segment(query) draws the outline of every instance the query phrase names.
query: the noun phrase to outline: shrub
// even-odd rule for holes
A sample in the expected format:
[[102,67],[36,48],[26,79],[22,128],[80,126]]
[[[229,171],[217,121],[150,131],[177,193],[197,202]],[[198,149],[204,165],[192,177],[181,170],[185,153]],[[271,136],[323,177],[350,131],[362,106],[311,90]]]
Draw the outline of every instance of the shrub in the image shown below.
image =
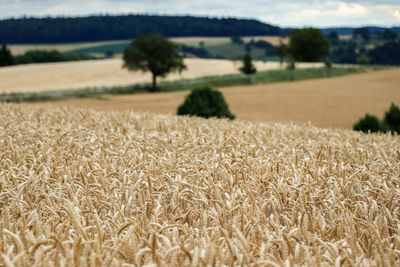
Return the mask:
[[354,125],[353,129],[357,131],[362,131],[366,133],[371,132],[387,132],[388,128],[386,124],[382,122],[375,116],[367,113],[364,118],[362,118]]
[[180,115],[184,115],[197,116],[207,118],[213,117],[222,118],[228,118],[232,120],[236,117],[229,111],[228,103],[227,104],[223,95],[220,91],[214,90],[207,86],[194,89],[186,98],[183,104],[179,106],[177,114]]
[[400,111],[399,107],[392,103],[390,108],[389,111],[386,112],[384,118],[384,122],[389,128],[392,132],[392,133],[396,132],[396,133],[400,134]]

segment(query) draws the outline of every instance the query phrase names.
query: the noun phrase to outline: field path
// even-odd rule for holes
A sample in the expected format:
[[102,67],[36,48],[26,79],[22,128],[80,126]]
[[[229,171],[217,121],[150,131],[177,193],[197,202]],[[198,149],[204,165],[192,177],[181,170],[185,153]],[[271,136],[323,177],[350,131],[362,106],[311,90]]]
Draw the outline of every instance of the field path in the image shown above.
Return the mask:
[[[400,105],[400,68],[326,79],[321,79],[260,85],[230,87],[221,89],[225,96],[232,111],[239,119],[253,121],[262,121],[307,123],[309,121],[315,125],[323,127],[330,127],[351,128],[356,121],[367,112],[375,114],[381,118],[392,102]],[[82,108],[91,108],[99,110],[123,110],[130,109],[140,111],[150,111],[160,113],[176,113],[177,108],[183,101],[189,91],[180,92],[130,95],[110,96],[106,100],[90,99],[74,99],[62,101],[51,102],[52,105],[60,106],[74,106]]]
[[[141,83],[151,83],[151,77],[149,73],[137,72],[130,72],[126,69],[122,68],[123,63],[122,59],[113,59],[82,61],[53,63],[32,64],[15,66],[0,68],[0,93],[29,92],[52,91],[71,89],[80,89],[90,87],[119,86]],[[172,74],[167,76],[165,80],[176,80],[184,78],[188,79],[207,76],[220,75],[237,73],[241,63],[228,60],[206,59],[184,59],[188,69],[180,74]],[[259,71],[279,68],[279,63],[275,62],[256,62],[255,65]],[[307,67],[322,66],[319,63],[300,63],[297,67]]]

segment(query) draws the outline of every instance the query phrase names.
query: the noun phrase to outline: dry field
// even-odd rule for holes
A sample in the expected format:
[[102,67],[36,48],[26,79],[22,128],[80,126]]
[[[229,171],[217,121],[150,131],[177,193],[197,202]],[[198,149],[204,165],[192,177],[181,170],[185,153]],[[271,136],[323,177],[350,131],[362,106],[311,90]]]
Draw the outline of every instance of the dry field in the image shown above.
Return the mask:
[[[323,127],[331,127],[352,128],[353,124],[367,112],[374,114],[382,118],[384,114],[389,108],[392,101],[400,106],[400,68],[327,79],[321,79],[250,86],[240,86],[221,89],[226,98],[231,110],[239,119],[255,121],[264,121],[306,123],[310,120],[313,125]],[[139,111],[150,111],[166,114],[170,113],[175,114],[178,106],[183,102],[188,92],[174,92],[170,93],[144,94],[116,96],[109,96],[107,101],[94,99],[76,99],[53,102],[53,105],[68,106],[74,106],[84,108],[92,108],[100,110],[124,110],[129,109]]]
[[[61,52],[65,52],[80,49],[92,47],[97,46],[107,45],[111,45],[129,42],[131,40],[116,40],[114,41],[106,41],[92,42],[74,43],[52,44],[38,44],[8,45],[13,55],[17,55],[22,54],[29,50],[57,50]],[[176,37],[174,38],[170,38],[173,42],[194,46],[199,46],[199,44],[202,40],[206,46],[218,45],[230,42],[230,38],[226,37]],[[261,39],[269,42],[274,45],[279,45],[279,41],[280,37],[276,36],[256,36],[252,37],[246,37],[242,38],[246,41],[249,41],[253,38],[257,40]],[[283,39],[286,43],[287,38]]]
[[[97,87],[127,85],[138,83],[151,83],[151,76],[149,73],[137,72],[130,72],[126,69],[122,68],[123,63],[122,59],[107,59],[105,60],[81,61],[22,65],[0,68],[0,93],[25,92],[29,92],[52,91],[70,89],[80,89],[90,87]],[[180,74],[170,74],[165,80],[175,80],[185,78],[187,79],[208,76],[238,73],[241,63],[236,61],[208,59],[185,59],[188,69]],[[275,62],[255,62],[257,69],[262,70],[275,69],[279,68],[279,63]],[[319,63],[300,63],[298,67],[311,67],[322,66]]]
[[263,40],[268,42],[275,46],[279,46],[281,43],[282,42],[284,44],[288,44],[289,40],[289,38],[287,37],[283,37],[283,38],[279,36],[252,36],[250,37],[243,37],[243,39],[245,42],[249,42],[251,39],[258,40]]
[[29,50],[57,50],[61,52],[65,52],[74,50],[79,49],[87,48],[95,46],[100,46],[104,45],[124,43],[130,40],[118,40],[116,41],[108,41],[94,42],[76,43],[54,44],[34,44],[14,45],[10,45],[8,46],[10,49],[13,55],[17,55],[22,54]]
[[92,111],[67,108],[61,109],[2,104],[0,110],[0,266],[302,266],[400,266],[400,137],[380,134],[367,135],[347,130],[331,130],[287,124],[258,124],[242,121],[210,120],[145,113]]

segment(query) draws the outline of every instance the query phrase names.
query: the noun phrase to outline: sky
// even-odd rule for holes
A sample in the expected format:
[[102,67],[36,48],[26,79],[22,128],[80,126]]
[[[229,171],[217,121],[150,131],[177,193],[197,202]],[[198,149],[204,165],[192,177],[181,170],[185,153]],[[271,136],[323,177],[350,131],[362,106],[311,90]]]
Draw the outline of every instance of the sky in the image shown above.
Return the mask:
[[296,27],[311,26],[316,27],[349,26],[354,27],[370,25],[385,26],[400,26],[400,0],[360,1],[362,0],[300,0],[296,1],[288,0],[187,0],[58,0],[0,0],[0,19],[25,16],[75,16],[99,14],[141,14],[178,15],[191,15],[215,17],[226,17],[249,18],[284,27]]

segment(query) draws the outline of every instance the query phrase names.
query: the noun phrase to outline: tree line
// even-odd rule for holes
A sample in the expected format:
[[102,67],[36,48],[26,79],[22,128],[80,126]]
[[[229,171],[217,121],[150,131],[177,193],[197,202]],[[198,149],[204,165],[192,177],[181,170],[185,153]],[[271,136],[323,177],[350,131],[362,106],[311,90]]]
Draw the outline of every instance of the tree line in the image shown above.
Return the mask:
[[70,54],[64,54],[56,50],[28,50],[23,54],[14,56],[11,52],[7,45],[3,44],[0,49],[0,67],[14,65],[36,63],[55,62],[72,61],[85,60],[96,59],[90,55]]
[[181,36],[231,36],[236,35],[240,36],[259,35],[281,35],[281,28],[262,23],[256,20],[229,18],[214,18],[187,16],[166,16],[144,15],[123,15],[117,16],[105,15],[103,16],[73,17],[24,18],[0,20],[0,43],[30,43],[34,44],[41,43],[55,43],[76,42],[130,39],[134,38],[142,34],[153,33],[158,33],[168,37]]

